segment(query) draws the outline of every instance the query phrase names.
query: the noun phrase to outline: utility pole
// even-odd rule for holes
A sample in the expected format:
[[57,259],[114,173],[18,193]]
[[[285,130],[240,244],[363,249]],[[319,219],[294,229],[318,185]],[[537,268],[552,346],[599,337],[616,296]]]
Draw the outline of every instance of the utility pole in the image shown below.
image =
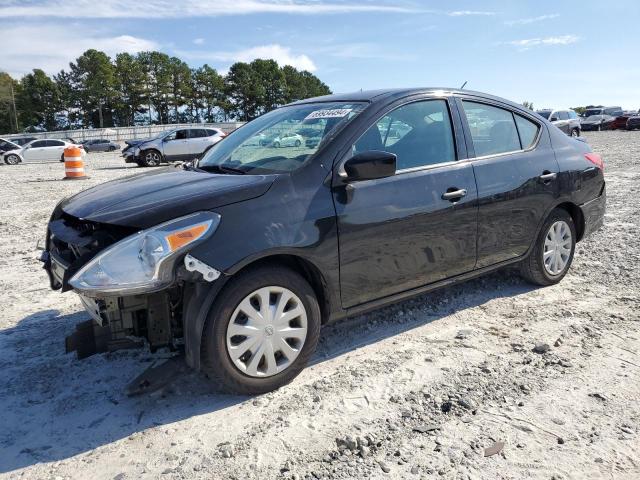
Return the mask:
[[14,117],[16,129],[16,133],[19,133],[19,129],[18,122],[15,98],[13,87],[13,83],[14,82],[10,81],[10,87],[12,99],[13,108],[14,112]]

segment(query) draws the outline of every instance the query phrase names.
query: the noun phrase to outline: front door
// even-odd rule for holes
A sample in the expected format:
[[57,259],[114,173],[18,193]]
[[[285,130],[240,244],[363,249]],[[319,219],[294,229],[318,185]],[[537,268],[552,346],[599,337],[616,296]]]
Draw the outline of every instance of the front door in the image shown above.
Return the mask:
[[351,154],[374,150],[384,150],[397,155],[397,170],[394,176],[376,180],[361,181],[333,188],[338,222],[341,290],[343,307],[348,308],[473,270],[476,262],[477,198],[473,170],[470,162],[457,160],[455,137],[447,101],[438,99],[412,102],[394,109],[376,121],[352,146]]
[[23,157],[25,162],[37,162],[42,161],[46,159],[47,145],[47,140],[39,140],[31,143],[26,148],[23,153]]
[[167,161],[175,161],[187,159],[190,155],[189,151],[188,136],[189,132],[188,128],[183,130],[178,130],[165,137],[163,141],[163,153]]

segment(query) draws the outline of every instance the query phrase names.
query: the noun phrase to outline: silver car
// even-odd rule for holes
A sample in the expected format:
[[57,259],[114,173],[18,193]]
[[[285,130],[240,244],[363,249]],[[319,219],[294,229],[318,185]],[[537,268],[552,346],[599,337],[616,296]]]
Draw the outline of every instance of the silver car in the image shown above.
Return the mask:
[[575,137],[579,137],[582,129],[580,120],[576,112],[570,109],[560,109],[556,110],[546,109],[538,110],[536,113],[548,120],[569,136]]
[[140,166],[157,166],[164,162],[192,160],[201,156],[210,148],[224,138],[226,134],[220,129],[207,127],[208,128],[185,128],[164,132],[155,138],[125,141],[127,146],[122,153],[126,163],[136,163]]
[[113,141],[106,139],[92,139],[81,142],[84,146],[86,152],[110,152],[118,150],[121,148],[119,144]]

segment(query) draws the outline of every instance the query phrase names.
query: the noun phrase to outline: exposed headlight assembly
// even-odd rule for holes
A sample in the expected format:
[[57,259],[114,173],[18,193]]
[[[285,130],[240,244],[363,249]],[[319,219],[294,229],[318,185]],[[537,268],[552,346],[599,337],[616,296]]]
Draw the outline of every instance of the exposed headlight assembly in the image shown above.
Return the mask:
[[91,260],[74,275],[69,282],[72,287],[78,291],[89,295],[102,294],[117,295],[121,293],[132,294],[146,293],[159,290],[171,284],[174,278],[174,266],[177,259],[191,247],[213,234],[220,222],[220,215],[212,212],[201,212],[179,218],[127,237],[104,250]]

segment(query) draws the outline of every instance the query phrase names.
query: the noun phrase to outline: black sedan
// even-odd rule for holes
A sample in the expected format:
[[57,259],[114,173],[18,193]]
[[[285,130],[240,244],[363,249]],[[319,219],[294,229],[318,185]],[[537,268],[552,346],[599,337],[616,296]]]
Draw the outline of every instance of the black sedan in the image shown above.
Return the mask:
[[[493,96],[463,90],[413,89],[373,91],[313,98],[279,108],[252,121],[209,150],[202,159],[181,169],[168,168],[99,185],[59,202],[51,216],[43,259],[52,288],[77,292],[94,321],[83,323],[66,344],[83,356],[115,348],[130,336],[145,336],[151,348],[183,349],[188,365],[203,370],[230,390],[246,393],[267,392],[287,383],[299,374],[315,350],[322,325],[516,264],[525,279],[538,286],[560,283],[571,266],[576,244],[603,224],[606,194],[602,159],[583,142],[569,137],[543,118],[521,106]],[[291,133],[307,127],[322,129],[322,141],[310,148],[275,149],[257,144],[255,136]]]
[[640,129],[640,112],[638,113],[629,117],[626,124],[626,128],[627,130],[631,130]]
[[607,130],[612,129],[616,117],[608,115],[592,115],[581,120],[581,129],[584,131],[597,130],[595,131]]

